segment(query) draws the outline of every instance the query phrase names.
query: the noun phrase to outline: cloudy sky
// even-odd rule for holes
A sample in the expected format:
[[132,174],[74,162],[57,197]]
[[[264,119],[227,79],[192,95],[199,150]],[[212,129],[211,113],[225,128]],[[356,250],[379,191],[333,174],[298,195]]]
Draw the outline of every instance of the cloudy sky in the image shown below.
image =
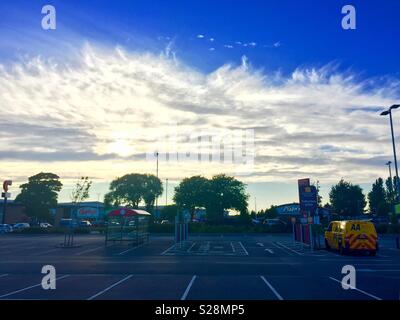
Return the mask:
[[[65,186],[61,194],[61,201],[68,201],[71,185],[80,175],[88,175],[95,181],[90,199],[102,198],[112,178],[131,172],[156,173],[155,151],[170,153],[168,157],[160,156],[159,175],[162,180],[169,179],[168,201],[172,201],[172,188],[184,177],[200,174],[208,176],[218,173],[233,174],[248,184],[253,209],[255,197],[259,208],[297,200],[296,179],[308,177],[320,182],[325,202],[331,184],[343,178],[362,185],[367,192],[375,178],[387,175],[386,162],[392,159],[388,120],[378,116],[383,107],[400,101],[399,27],[395,18],[400,10],[400,4],[389,0],[383,5],[376,1],[353,1],[357,11],[357,30],[342,30],[341,25],[343,1],[330,1],[319,5],[312,1],[247,1],[242,3],[201,1],[197,2],[173,1],[148,4],[142,1],[17,1],[1,2],[0,10],[0,177],[14,180],[13,195],[18,192],[18,185],[35,173],[47,171],[59,174]],[[210,162],[216,152],[210,141],[215,137],[243,151],[241,161],[229,161],[225,156]],[[42,30],[43,4],[52,4],[56,10],[56,30]]]

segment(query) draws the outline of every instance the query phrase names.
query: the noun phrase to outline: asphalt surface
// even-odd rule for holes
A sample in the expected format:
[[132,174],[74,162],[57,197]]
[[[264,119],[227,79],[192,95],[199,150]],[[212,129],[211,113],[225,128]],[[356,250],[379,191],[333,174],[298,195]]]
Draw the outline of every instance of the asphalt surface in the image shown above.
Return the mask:
[[[102,235],[80,235],[75,238],[79,247],[67,249],[57,247],[63,240],[63,235],[0,235],[0,299],[66,299],[173,300],[219,299],[224,300],[379,300],[400,300],[400,250],[395,249],[395,240],[393,236],[380,237],[380,250],[376,257],[355,255],[341,256],[337,253],[320,250],[314,252],[293,243],[290,235],[240,235],[190,236],[190,242],[175,247],[171,236],[151,236],[149,244],[138,247],[118,244],[105,247]],[[44,290],[40,282],[44,276],[41,272],[43,265],[53,265],[57,273],[56,290]],[[356,287],[344,291],[341,281],[344,276],[341,272],[344,265],[353,265],[356,270]]]

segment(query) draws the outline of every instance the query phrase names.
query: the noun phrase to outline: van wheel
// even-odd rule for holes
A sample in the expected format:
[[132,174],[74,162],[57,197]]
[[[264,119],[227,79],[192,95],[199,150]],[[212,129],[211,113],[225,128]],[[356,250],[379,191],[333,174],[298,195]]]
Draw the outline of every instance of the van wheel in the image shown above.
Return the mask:
[[331,249],[329,245],[327,240],[325,238],[325,246],[326,250],[330,251]]

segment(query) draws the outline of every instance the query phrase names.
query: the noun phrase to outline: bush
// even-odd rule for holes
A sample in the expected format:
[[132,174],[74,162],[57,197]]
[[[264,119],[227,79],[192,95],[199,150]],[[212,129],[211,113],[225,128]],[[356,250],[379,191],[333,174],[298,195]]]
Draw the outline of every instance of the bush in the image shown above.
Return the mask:
[[[47,228],[33,227],[29,227],[31,228],[27,228],[15,231],[15,233],[24,234],[61,234],[65,233],[66,229],[67,228],[55,227]],[[92,229],[86,228],[78,228],[74,229],[74,234],[89,234],[91,230]]]

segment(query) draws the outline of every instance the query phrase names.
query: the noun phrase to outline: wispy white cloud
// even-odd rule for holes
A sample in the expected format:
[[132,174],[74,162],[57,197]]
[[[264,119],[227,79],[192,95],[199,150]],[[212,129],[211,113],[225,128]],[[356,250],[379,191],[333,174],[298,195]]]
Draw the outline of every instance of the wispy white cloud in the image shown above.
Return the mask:
[[[256,70],[244,56],[240,65],[226,64],[210,73],[203,73],[184,63],[171,54],[172,46],[162,54],[127,51],[121,48],[107,49],[88,45],[79,52],[75,63],[66,64],[55,59],[36,58],[0,66],[0,107],[2,111],[0,130],[0,159],[2,176],[27,176],[45,168],[66,177],[76,177],[78,172],[107,180],[133,170],[153,173],[155,164],[147,161],[144,156],[147,151],[159,148],[157,139],[175,123],[179,125],[178,137],[194,131],[221,129],[255,129],[256,158],[254,171],[245,181],[285,181],[309,175],[324,182],[331,182],[343,177],[360,182],[369,181],[386,172],[385,159],[391,159],[391,147],[387,120],[377,115],[377,107],[391,105],[399,100],[399,81],[395,79],[374,79],[360,80],[352,72],[340,72],[331,65],[320,68],[298,68],[289,76]],[[235,168],[223,165],[198,165],[189,162],[176,165],[163,165],[163,174],[176,179],[193,174],[233,173]]]

